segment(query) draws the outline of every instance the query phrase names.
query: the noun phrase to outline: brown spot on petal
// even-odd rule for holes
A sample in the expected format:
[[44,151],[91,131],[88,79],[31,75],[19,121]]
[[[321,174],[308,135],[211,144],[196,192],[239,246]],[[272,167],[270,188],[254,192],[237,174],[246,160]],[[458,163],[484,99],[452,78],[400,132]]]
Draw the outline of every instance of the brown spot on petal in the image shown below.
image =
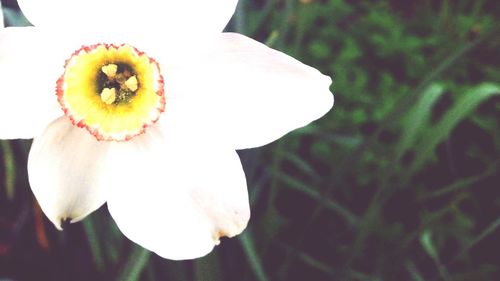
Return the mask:
[[230,235],[221,230],[219,230],[217,234],[218,236],[218,238],[226,237],[230,237],[228,236]]

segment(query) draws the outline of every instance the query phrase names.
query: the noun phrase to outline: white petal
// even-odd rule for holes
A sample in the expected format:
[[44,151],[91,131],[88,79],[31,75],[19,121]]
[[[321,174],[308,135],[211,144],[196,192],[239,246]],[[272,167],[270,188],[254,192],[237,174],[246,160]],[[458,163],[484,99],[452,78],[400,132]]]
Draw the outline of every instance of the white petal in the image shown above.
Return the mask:
[[63,73],[64,59],[60,56],[61,45],[48,43],[51,39],[32,27],[11,27],[0,29],[0,138],[6,139],[17,138],[31,138],[39,133],[53,120],[63,114],[58,104],[55,91],[57,79]]
[[[238,0],[219,0],[215,1],[197,0],[165,0],[161,1],[151,0],[138,1],[132,0],[81,0],[77,1],[59,0],[18,0],[19,5],[29,20],[36,26],[47,26],[55,28],[69,28],[96,29],[101,31],[110,30],[136,29],[141,30],[144,36],[164,36],[172,32],[194,32],[200,30],[200,32],[221,32],[233,14]],[[160,31],[160,34],[153,34]]]
[[107,178],[111,191],[108,197],[108,207],[120,230],[131,240],[163,257],[177,260],[201,257],[210,252],[221,236],[231,237],[240,233],[246,227],[250,214],[245,177],[238,156],[234,151],[215,147],[201,146],[202,142],[183,138],[182,133],[175,128],[162,134],[158,127],[148,129],[147,133],[134,139],[127,143],[117,143],[113,145],[109,155],[114,164],[109,166],[114,169]]
[[304,126],[321,117],[333,107],[333,96],[330,91],[331,79],[315,69],[304,64],[285,54],[270,48],[245,36],[233,33],[222,33],[215,45],[210,47],[214,51],[197,60],[195,65],[187,63],[184,70],[179,69],[166,75],[166,91],[176,98],[183,99],[197,107],[196,112],[202,117],[199,122],[206,122],[207,126],[220,127],[225,128],[220,134],[231,139],[235,148],[240,149],[260,146],[273,141],[292,130]]
[[85,130],[72,125],[67,117],[61,117],[48,126],[46,130],[41,136],[34,139],[28,161],[28,172],[30,185],[43,211],[56,227],[61,229],[61,222],[67,219],[73,222],[78,221],[101,206],[106,201],[106,189],[100,180],[102,173],[109,142],[99,142]]

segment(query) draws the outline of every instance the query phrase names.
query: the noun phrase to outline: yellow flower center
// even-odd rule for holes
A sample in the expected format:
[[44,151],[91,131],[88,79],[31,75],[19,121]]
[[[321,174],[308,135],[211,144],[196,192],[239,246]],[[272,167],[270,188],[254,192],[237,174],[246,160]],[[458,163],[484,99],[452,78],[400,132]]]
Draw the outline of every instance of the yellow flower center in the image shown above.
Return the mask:
[[125,141],[145,132],[146,128],[156,122],[165,108],[164,83],[158,63],[147,55],[126,44],[118,46],[106,44],[98,44],[90,46],[85,46],[78,50],[67,60],[64,73],[58,81],[57,86],[58,100],[64,112],[76,126],[85,128],[99,140]]

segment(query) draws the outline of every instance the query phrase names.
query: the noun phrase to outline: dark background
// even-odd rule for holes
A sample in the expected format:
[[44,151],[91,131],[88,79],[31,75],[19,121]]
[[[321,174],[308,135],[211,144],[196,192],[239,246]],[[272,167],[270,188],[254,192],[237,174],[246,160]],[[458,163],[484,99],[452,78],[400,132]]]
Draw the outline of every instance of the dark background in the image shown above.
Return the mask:
[[[334,108],[325,117],[265,147],[240,152],[247,176],[252,207],[252,218],[246,232],[235,239],[226,239],[208,256],[199,260],[178,262],[162,259],[129,242],[118,230],[104,207],[80,223],[70,225],[62,232],[56,231],[37,206],[27,183],[26,162],[30,141],[0,141],[0,280],[243,280],[315,280],[393,280],[402,281],[500,280],[500,126],[500,6],[497,0],[468,1],[462,0],[383,1],[319,0],[240,0],[240,5],[228,29],[243,33],[291,55],[333,77],[332,91],[337,99]],[[26,25],[14,1],[3,1],[7,24]]]

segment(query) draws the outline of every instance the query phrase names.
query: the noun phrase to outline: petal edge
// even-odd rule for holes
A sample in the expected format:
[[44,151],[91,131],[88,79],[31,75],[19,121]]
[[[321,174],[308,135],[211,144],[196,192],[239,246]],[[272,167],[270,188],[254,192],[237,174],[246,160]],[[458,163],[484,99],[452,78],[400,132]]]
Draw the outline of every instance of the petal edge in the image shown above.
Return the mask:
[[31,188],[43,211],[57,228],[61,229],[63,221],[69,220],[73,222],[79,221],[105,203],[106,199],[106,189],[100,182],[103,161],[109,144],[104,142],[97,142],[94,137],[89,134],[83,129],[73,126],[66,117],[61,117],[49,125],[43,134],[34,139],[28,158],[28,176]]

